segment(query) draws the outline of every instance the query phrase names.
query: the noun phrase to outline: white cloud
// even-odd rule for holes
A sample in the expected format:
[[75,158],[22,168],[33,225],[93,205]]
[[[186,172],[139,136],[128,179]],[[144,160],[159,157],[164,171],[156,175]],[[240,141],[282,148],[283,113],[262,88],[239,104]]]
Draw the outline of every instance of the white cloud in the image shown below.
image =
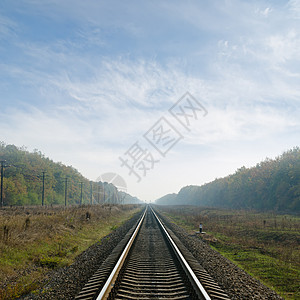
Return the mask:
[[17,24],[9,18],[1,14],[0,15],[0,40],[9,36],[14,36],[16,31],[18,28]]
[[266,43],[270,50],[270,55],[275,63],[284,63],[288,61],[289,60],[295,60],[299,62],[300,62],[300,39],[299,30],[298,32],[294,29],[290,29],[289,31],[284,34],[286,35],[273,35],[269,37]]
[[291,12],[293,17],[296,19],[300,19],[300,1],[298,0],[291,0],[288,2],[288,6]]
[[277,135],[300,129],[300,123],[298,119],[299,110],[289,114],[287,111],[282,111],[271,106],[261,106],[257,104],[241,107],[234,107],[229,104],[224,110],[217,107],[210,107],[208,115],[202,119],[192,128],[192,133],[183,142],[190,144],[208,145],[217,143],[236,142],[253,142],[273,135]]
[[[39,149],[51,158],[73,165],[93,180],[106,171],[121,172],[132,186],[133,192],[151,198],[154,183],[158,185],[157,194],[166,190],[179,189],[181,185],[192,183],[200,184],[212,178],[224,175],[235,168],[287,148],[297,142],[296,136],[299,131],[299,101],[300,97],[299,80],[300,41],[298,25],[299,1],[289,1],[288,5],[275,5],[263,2],[255,3],[237,1],[207,2],[156,1],[147,4],[147,9],[137,2],[131,5],[118,1],[111,4],[92,1],[88,4],[77,1],[44,1],[28,0],[18,7],[18,13],[24,13],[24,20],[30,16],[50,18],[59,38],[52,38],[50,42],[42,36],[23,39],[21,35],[14,38],[6,54],[11,60],[1,62],[2,107],[0,132],[1,138],[7,142]],[[133,179],[128,177],[128,170],[120,168],[118,158],[158,120],[187,91],[194,95],[208,110],[208,115],[195,124],[190,135],[184,132],[185,138],[141,185],[136,185]],[[30,29],[31,24],[21,21],[15,23],[6,17],[0,17],[0,34],[13,35],[16,29],[25,25]],[[64,34],[58,31],[64,19],[74,25],[74,30]],[[163,178],[168,178],[167,188],[162,187]],[[205,169],[202,176],[197,173],[200,168]],[[7,95],[11,102],[3,102]],[[9,57],[9,51],[18,55]],[[188,174],[184,180],[179,174]],[[160,30],[153,30],[159,24]]]
[[267,18],[273,10],[271,7],[268,7],[264,8],[257,8],[255,12],[259,15],[260,15]]

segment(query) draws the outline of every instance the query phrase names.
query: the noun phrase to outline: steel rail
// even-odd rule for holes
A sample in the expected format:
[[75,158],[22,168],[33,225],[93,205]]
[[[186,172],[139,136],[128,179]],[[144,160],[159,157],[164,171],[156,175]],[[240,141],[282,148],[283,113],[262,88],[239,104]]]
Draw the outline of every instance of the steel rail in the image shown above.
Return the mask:
[[150,205],[150,207],[153,213],[161,227],[164,233],[168,239],[173,248],[176,255],[181,263],[193,285],[197,290],[196,291],[197,293],[202,299],[209,300],[211,299],[202,285],[198,279],[190,266],[184,257],[167,231],[165,227],[160,220],[154,211]]
[[163,232],[170,244],[175,254],[183,268],[191,283],[194,288],[196,293],[200,299],[209,300],[211,299],[198,279],[190,266],[175,243],[158,217],[154,211],[151,206],[148,206],[147,206],[135,230],[126,246],[114,268],[104,285],[96,299],[99,300],[107,299],[111,290],[113,289],[119,273],[126,259],[136,237],[144,220],[148,207],[150,207],[151,210]]
[[124,263],[125,260],[127,256],[136,237],[145,217],[146,213],[146,212],[148,208],[146,208],[143,215],[130,239],[125,248],[118,261],[110,275],[102,289],[96,299],[99,300],[106,299],[108,296],[112,288],[113,288],[119,272]]

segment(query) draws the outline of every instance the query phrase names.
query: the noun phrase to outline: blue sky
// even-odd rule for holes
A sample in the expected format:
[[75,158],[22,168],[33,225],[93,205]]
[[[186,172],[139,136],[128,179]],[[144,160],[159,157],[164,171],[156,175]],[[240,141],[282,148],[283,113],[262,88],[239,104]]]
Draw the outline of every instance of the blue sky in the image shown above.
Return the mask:
[[[272,158],[295,146],[299,146],[300,124],[300,1],[239,1],[235,0],[205,1],[140,1],[18,0],[1,0],[0,9],[0,140],[20,146],[26,146],[29,150],[38,149],[52,159],[75,167],[86,177],[93,180],[105,172],[116,172],[126,180],[129,193],[145,200],[153,200],[167,193],[176,192],[183,186],[191,184],[201,184],[232,173],[241,166],[252,166],[267,157]],[[164,156],[160,156],[143,136],[161,117],[166,118],[183,138]],[[209,112],[205,117],[200,116],[187,131],[167,112],[187,91]],[[128,167],[121,166],[120,160],[137,141],[141,147],[158,160],[152,169],[143,174],[140,183]]]

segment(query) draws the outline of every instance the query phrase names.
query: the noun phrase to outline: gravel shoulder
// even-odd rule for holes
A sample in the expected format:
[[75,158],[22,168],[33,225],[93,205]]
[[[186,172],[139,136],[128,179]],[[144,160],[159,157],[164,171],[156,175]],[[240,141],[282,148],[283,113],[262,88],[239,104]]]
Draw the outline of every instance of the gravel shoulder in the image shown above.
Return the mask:
[[44,282],[43,288],[29,295],[23,297],[20,299],[73,299],[79,292],[91,276],[94,274],[104,261],[125,236],[130,229],[134,226],[140,217],[143,211],[137,213],[130,219],[121,226],[105,237],[101,239],[101,241],[93,245],[79,255],[77,257],[72,265],[56,270],[48,274],[48,276]]
[[171,230],[211,276],[228,295],[232,299],[283,299],[271,289],[267,287],[231,262],[216,251],[211,248],[196,235],[189,235],[184,229],[173,223],[165,216],[159,213],[158,214],[166,226]]
[[[192,254],[201,265],[228,295],[232,299],[283,299],[273,291],[251,276],[214,250],[209,247],[208,245],[196,236],[190,235],[182,228],[173,223],[165,216],[158,213],[164,223],[178,238],[182,243]],[[43,288],[35,293],[21,298],[24,299],[73,299],[79,292],[88,280],[97,270],[114,249],[121,241],[127,233],[137,222],[143,212],[139,212],[117,229],[105,237],[98,243],[94,244],[78,256],[73,264],[67,267],[49,273],[48,277],[45,281]]]

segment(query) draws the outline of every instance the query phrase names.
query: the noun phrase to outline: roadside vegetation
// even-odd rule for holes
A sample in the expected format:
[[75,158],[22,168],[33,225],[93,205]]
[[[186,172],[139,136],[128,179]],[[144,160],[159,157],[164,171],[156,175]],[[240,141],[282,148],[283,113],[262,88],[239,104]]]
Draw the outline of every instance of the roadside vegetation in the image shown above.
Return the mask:
[[286,299],[300,299],[300,290],[299,286],[300,270],[300,217],[295,215],[282,215],[271,212],[259,212],[243,210],[230,210],[211,208],[205,208],[190,206],[158,206],[158,209],[171,219],[176,224],[183,227],[192,234],[199,230],[199,224],[203,223],[203,231],[207,233],[198,236],[228,259],[232,261],[251,275],[265,284]]
[[14,299],[33,291],[39,288],[42,281],[50,271],[65,266],[72,264],[76,256],[117,228],[141,209],[140,205],[96,205],[92,206],[68,207],[14,207],[0,209],[0,299]]
[[218,178],[213,181],[200,186],[191,185],[182,188],[177,195],[173,194],[166,195],[156,201],[157,204],[166,205],[193,205],[219,208],[257,210],[260,211],[268,211],[273,210],[279,213],[285,212],[290,213],[300,213],[300,148],[296,147],[273,159],[267,159],[250,168],[242,167],[232,174],[222,178]]
[[36,150],[32,152],[27,151],[25,147],[17,147],[14,145],[7,145],[0,141],[0,169],[3,165],[2,203],[0,200],[0,206],[47,205],[63,205],[67,201],[67,205],[82,204],[100,204],[104,203],[125,204],[129,204],[142,203],[139,199],[119,190],[111,183],[98,181],[96,182],[90,181],[72,166],[67,166],[59,162],[55,162],[49,158],[45,157],[40,151]]

